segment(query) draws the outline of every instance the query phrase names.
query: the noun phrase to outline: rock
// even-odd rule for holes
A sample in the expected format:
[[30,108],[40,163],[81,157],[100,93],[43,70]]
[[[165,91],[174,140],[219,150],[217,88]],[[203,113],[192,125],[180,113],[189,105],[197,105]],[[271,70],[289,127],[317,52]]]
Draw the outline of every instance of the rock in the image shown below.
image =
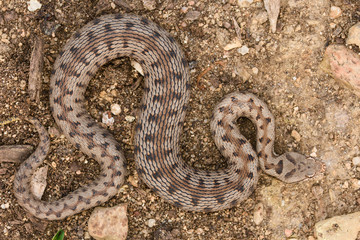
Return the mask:
[[253,1],[254,0],[238,0],[237,2],[239,7],[249,7],[251,3],[252,5]]
[[360,158],[358,155],[356,158],[355,156],[352,160],[353,165],[355,166],[359,166],[360,164]]
[[185,20],[193,21],[199,18],[201,14],[199,11],[195,11],[191,10],[192,11],[188,11],[184,19]]
[[296,130],[292,130],[291,135],[295,140],[296,142],[300,142],[301,140],[301,136]]
[[89,234],[97,240],[117,240],[126,239],[127,234],[128,230],[128,221],[126,213],[127,209],[126,203],[121,205],[118,205],[113,207],[107,208],[99,207],[95,208],[89,219],[88,224]]
[[154,0],[143,0],[143,5],[145,9],[150,10],[150,11],[155,9],[156,7],[156,1]]
[[254,214],[254,222],[257,226],[258,225],[263,221],[265,213],[263,204],[262,203],[258,203],[255,207]]
[[358,23],[352,26],[349,30],[348,36],[346,40],[346,44],[354,44],[360,47],[360,22],[358,22]]
[[124,117],[126,118],[125,119],[126,121],[131,123],[132,122],[136,119],[134,118],[136,117],[128,115]]
[[114,119],[111,115],[111,113],[107,111],[108,112],[104,112],[102,115],[102,123],[106,124],[108,126],[112,126],[115,120]]
[[117,115],[119,115],[121,112],[121,108],[119,104],[112,104],[110,107],[112,114]]
[[155,226],[156,222],[156,220],[154,219],[149,219],[147,223],[148,226],[151,227]]
[[341,16],[342,12],[342,11],[339,7],[335,6],[331,6],[329,15],[331,19],[335,19]]
[[241,41],[237,39],[235,39],[235,40],[225,46],[224,45],[224,50],[227,51],[231,50],[232,49],[241,47],[242,45]]
[[35,0],[31,0],[29,1],[28,2],[28,10],[31,12],[35,11],[41,8],[42,4],[39,1]]
[[337,240],[341,239],[352,240],[356,240],[358,235],[360,232],[360,212],[356,212],[351,214],[339,216],[336,216],[332,218],[321,221],[315,224],[315,233],[318,239],[319,240]]
[[144,73],[141,65],[136,61],[132,59],[130,62],[132,67],[134,67],[137,72],[139,72],[143,77],[144,75]]
[[249,48],[245,45],[243,46],[242,47],[238,49],[238,51],[241,55],[245,55],[249,53]]
[[354,90],[356,95],[360,96],[360,57],[352,51],[348,49],[342,45],[331,45],[326,49],[323,60],[320,66],[325,72],[331,74],[334,78],[347,87]]

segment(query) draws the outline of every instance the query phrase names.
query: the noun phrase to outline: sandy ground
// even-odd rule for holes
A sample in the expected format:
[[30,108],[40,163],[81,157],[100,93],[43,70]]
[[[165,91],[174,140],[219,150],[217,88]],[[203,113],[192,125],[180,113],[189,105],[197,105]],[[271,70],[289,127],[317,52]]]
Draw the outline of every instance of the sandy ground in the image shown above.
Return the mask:
[[[42,1],[42,8],[34,12],[29,11],[25,0],[2,0],[0,4],[0,121],[20,115],[37,117],[52,133],[50,154],[44,164],[49,166],[48,185],[43,200],[56,199],[63,196],[95,178],[99,171],[96,162],[77,151],[57,130],[49,108],[49,79],[52,66],[61,48],[74,31],[96,17],[108,13],[129,12],[147,17],[159,24],[173,35],[182,47],[191,66],[192,93],[181,144],[183,158],[192,166],[205,169],[216,169],[226,166],[226,161],[221,157],[212,140],[208,125],[213,107],[225,94],[237,90],[251,91],[267,102],[276,119],[276,152],[281,153],[292,150],[320,158],[327,166],[327,172],[311,180],[295,184],[284,184],[262,173],[256,191],[249,198],[235,208],[213,213],[186,212],[170,205],[158,197],[140,181],[137,185],[126,182],[120,193],[102,206],[112,206],[122,203],[128,203],[129,232],[128,239],[286,239],[285,233],[293,239],[313,239],[315,223],[328,217],[360,211],[360,194],[356,184],[360,177],[360,169],[352,164],[352,159],[360,154],[360,109],[359,98],[320,70],[319,66],[325,47],[331,43],[344,43],[349,28],[360,20],[360,3],[356,0],[283,0],[276,33],[271,33],[262,1],[254,0],[252,4],[239,5],[237,0],[213,1],[209,0],[197,1],[172,0],[156,1],[154,7],[144,1],[113,1],[109,0],[89,1]],[[128,160],[128,177],[137,178],[134,164],[132,139],[135,122],[126,121],[125,116],[136,116],[142,93],[142,83],[136,87],[141,76],[132,68],[127,58],[111,61],[99,71],[87,90],[88,108],[92,116],[100,122],[103,111],[110,111],[110,104],[119,103],[123,112],[115,118],[115,124],[110,129],[121,144]],[[60,229],[65,229],[67,239],[90,239],[87,229],[87,222],[91,209],[61,221],[47,222],[34,219],[19,206],[12,192],[13,179],[18,163],[0,163],[1,172],[0,189],[0,239],[50,239]],[[31,52],[36,34],[45,40],[45,61],[42,76],[43,83],[39,104],[30,100],[26,90]],[[38,137],[33,127],[25,122],[18,121],[0,127],[0,145],[23,144],[37,145]],[[242,45],[248,48],[249,52],[243,56],[239,47],[225,52],[224,47],[239,38],[233,25],[234,20],[239,24]],[[255,129],[249,121],[240,120],[241,129],[248,138],[253,139]],[[334,20],[329,17],[329,10],[332,5],[342,8],[342,15]],[[254,211],[258,212],[258,206],[263,206],[263,220],[258,226],[254,222]],[[198,76],[207,68],[211,69],[197,82]],[[155,219],[155,226],[149,227],[149,219]],[[119,2],[128,2],[127,7],[122,6]]]

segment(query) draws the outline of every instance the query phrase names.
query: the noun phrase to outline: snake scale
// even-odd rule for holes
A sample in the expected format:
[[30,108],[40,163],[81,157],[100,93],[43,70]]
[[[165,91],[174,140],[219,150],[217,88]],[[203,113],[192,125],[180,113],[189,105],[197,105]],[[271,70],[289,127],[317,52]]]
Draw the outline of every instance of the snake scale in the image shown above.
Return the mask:
[[[103,16],[92,21],[74,34],[60,53],[55,63],[50,84],[50,103],[53,116],[65,135],[76,147],[99,163],[101,170],[99,178],[54,202],[47,202],[36,199],[30,190],[30,179],[37,167],[41,165],[49,149],[49,137],[46,131],[36,119],[30,119],[40,134],[40,143],[36,150],[20,167],[16,174],[14,182],[14,193],[20,205],[38,218],[50,220],[62,219],[105,202],[118,192],[124,181],[126,168],[125,159],[119,144],[109,132],[97,124],[89,115],[84,105],[84,94],[91,78],[101,66],[112,59],[123,56],[129,56],[137,60],[143,67],[145,83],[140,115],[138,117],[134,142],[134,151],[138,174],[147,185],[168,202],[187,210],[202,211],[215,211],[231,207],[245,199],[252,193],[258,180],[260,168],[267,173],[285,182],[296,182],[315,175],[319,170],[319,163],[311,158],[292,152],[277,156],[273,152],[275,120],[266,104],[250,93],[235,92],[226,96],[215,108],[210,126],[217,146],[228,161],[228,168],[215,171],[208,171],[191,168],[181,158],[179,141],[189,96],[189,72],[187,62],[179,46],[167,32],[148,19],[132,15],[115,14]],[[256,152],[235,126],[235,121],[241,116],[250,118],[257,126]]]

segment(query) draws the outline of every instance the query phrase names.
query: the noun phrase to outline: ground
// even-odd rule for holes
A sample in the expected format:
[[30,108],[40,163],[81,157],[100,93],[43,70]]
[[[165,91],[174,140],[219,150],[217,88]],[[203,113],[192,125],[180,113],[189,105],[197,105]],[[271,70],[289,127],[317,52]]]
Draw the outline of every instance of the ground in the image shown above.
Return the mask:
[[[134,163],[133,144],[132,140],[135,122],[127,121],[126,116],[136,116],[140,103],[143,82],[140,75],[132,68],[128,59],[114,60],[101,68],[87,90],[88,108],[92,116],[100,122],[102,113],[110,110],[111,104],[118,103],[123,112],[115,118],[115,124],[109,128],[123,148],[128,162],[128,180],[117,195],[101,206],[113,206],[125,202],[128,206],[129,230],[128,239],[286,239],[286,234],[293,239],[313,239],[315,222],[334,216],[360,211],[360,193],[357,185],[360,178],[360,169],[351,162],[353,158],[360,155],[360,100],[355,94],[320,70],[319,66],[326,45],[334,43],[345,44],[348,29],[360,20],[360,3],[356,0],[281,0],[281,10],[276,33],[271,33],[262,1],[255,0],[250,4],[238,3],[243,1],[230,0],[214,1],[209,0],[197,1],[174,0],[156,1],[95,0],[89,1],[41,1],[42,9],[32,12],[28,11],[26,0],[3,0],[0,4],[0,122],[15,116],[35,116],[51,133],[51,150],[44,164],[49,166],[48,185],[43,199],[47,200],[61,197],[95,178],[99,171],[96,162],[75,149],[57,130],[49,108],[49,82],[51,70],[58,53],[72,33],[89,21],[103,14],[125,12],[136,14],[149,18],[171,33],[183,49],[191,67],[191,98],[181,143],[183,159],[196,168],[213,169],[225,167],[226,163],[214,145],[209,128],[209,122],[213,107],[226,94],[236,90],[246,90],[254,93],[267,102],[276,119],[276,153],[293,150],[322,159],[327,168],[326,172],[310,180],[294,184],[284,184],[262,173],[257,187],[249,199],[231,209],[213,213],[186,212],[166,203],[140,181],[138,185],[132,179],[137,177]],[[60,229],[64,229],[67,239],[88,239],[87,222],[91,209],[61,221],[46,222],[37,220],[26,213],[18,204],[12,192],[14,174],[19,165],[12,163],[0,163],[1,172],[0,189],[0,239],[50,239]],[[28,77],[30,58],[35,36],[44,38],[44,68],[42,72],[42,87],[39,104],[31,100],[26,90]],[[37,145],[38,137],[32,126],[25,122],[17,121],[0,127],[0,145],[25,144]],[[239,39],[250,51],[244,55],[236,48],[225,52],[224,46]],[[250,122],[242,119],[239,124],[246,137],[253,139],[255,129]],[[264,219],[258,226],[254,222],[254,211],[258,212],[259,203],[263,208]],[[330,6],[340,7],[342,15],[332,20],[329,16]],[[234,26],[235,20],[241,29],[237,35]],[[149,227],[149,220],[156,225]],[[354,51],[359,52],[358,48],[351,46]]]

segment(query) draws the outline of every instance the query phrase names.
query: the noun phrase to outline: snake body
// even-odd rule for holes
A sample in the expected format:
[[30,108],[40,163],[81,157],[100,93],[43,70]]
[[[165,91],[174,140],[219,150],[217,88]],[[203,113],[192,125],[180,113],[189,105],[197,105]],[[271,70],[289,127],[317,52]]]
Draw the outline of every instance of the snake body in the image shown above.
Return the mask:
[[[164,199],[175,205],[188,210],[201,211],[215,211],[231,207],[248,197],[254,189],[258,180],[258,171],[260,167],[267,173],[287,182],[295,182],[314,175],[318,169],[318,164],[312,159],[296,153],[289,153],[276,157],[273,152],[275,120],[267,106],[253,94],[236,92],[228,95],[215,107],[211,127],[216,144],[222,153],[229,161],[228,168],[211,172],[191,168],[181,159],[179,141],[189,96],[189,71],[184,55],[175,40],[164,30],[154,23],[144,18],[132,15],[114,14],[98,18],[89,23],[73,35],[59,55],[55,63],[50,86],[50,103],[54,118],[65,135],[75,146],[98,162],[101,168],[101,173],[98,179],[85,186],[54,202],[47,202],[36,199],[31,192],[29,185],[31,176],[37,167],[41,164],[47,153],[49,145],[49,138],[45,130],[36,119],[31,119],[40,134],[40,143],[37,149],[21,166],[15,177],[14,184],[14,192],[20,205],[39,218],[51,220],[64,218],[105,202],[117,193],[124,181],[126,167],[124,156],[118,143],[108,131],[98,125],[88,114],[84,106],[84,93],[91,78],[101,66],[112,59],[123,56],[129,56],[137,60],[142,66],[144,71],[145,85],[140,114],[137,121],[134,148],[137,171],[144,182]],[[249,117],[257,127],[257,146],[255,152],[250,144],[240,133],[234,123],[239,116]]]

